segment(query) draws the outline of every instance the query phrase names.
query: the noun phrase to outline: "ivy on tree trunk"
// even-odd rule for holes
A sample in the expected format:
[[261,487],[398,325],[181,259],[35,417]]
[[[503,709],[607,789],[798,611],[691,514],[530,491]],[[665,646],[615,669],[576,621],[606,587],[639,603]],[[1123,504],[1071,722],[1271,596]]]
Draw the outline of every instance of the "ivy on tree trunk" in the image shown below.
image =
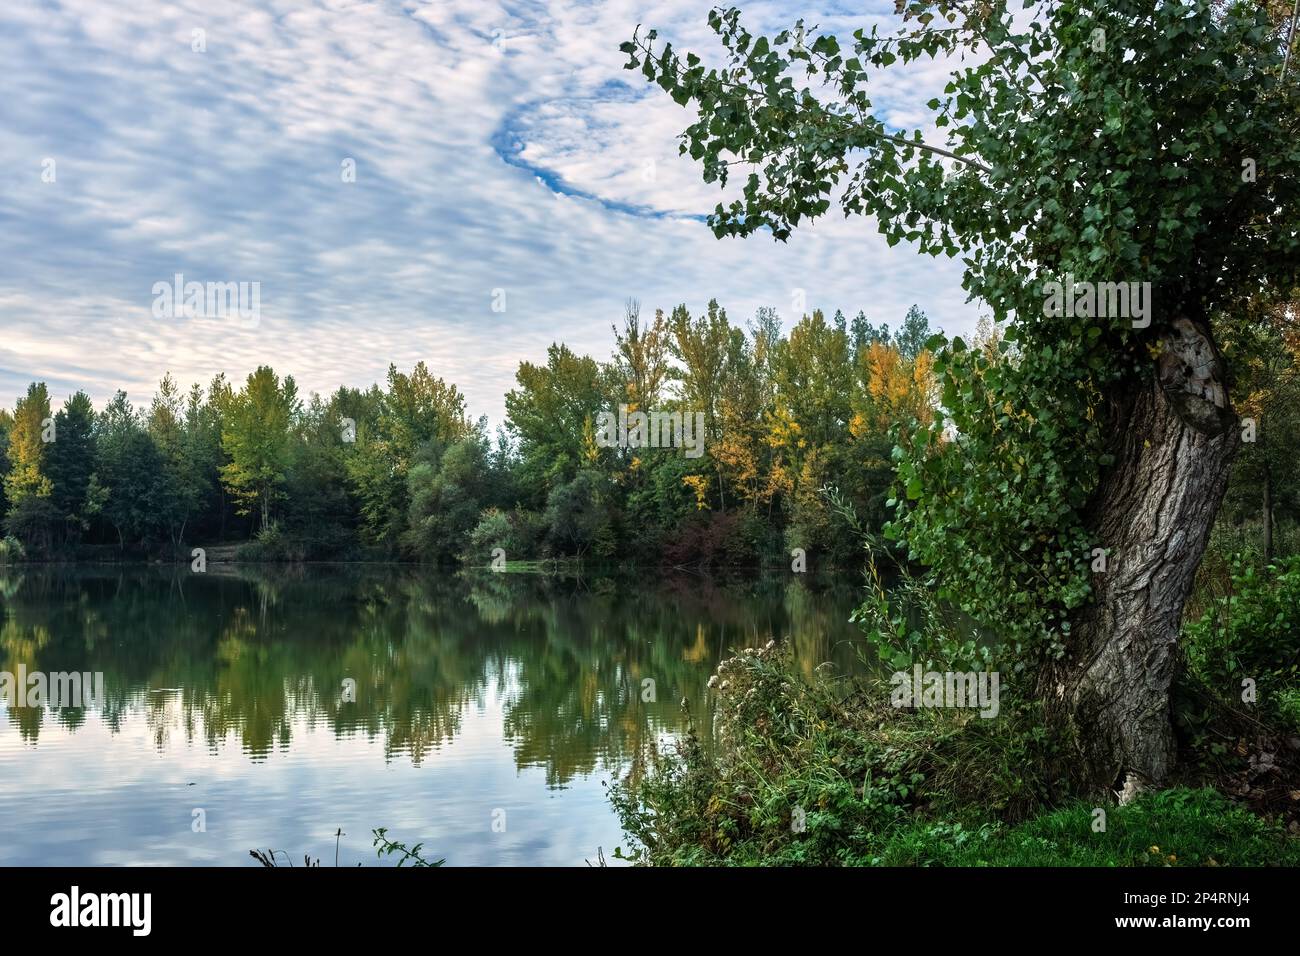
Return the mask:
[[[891,246],[905,240],[927,255],[961,256],[964,288],[1007,328],[995,355],[934,338],[941,412],[930,427],[902,429],[890,534],[907,557],[929,568],[935,588],[1001,639],[1003,660],[1020,687],[1030,687],[1073,733],[1084,781],[1092,789],[1161,784],[1174,760],[1169,698],[1182,610],[1218,508],[1239,438],[1227,394],[1230,375],[1215,338],[1251,320],[1246,303],[1285,301],[1300,282],[1300,71],[1283,69],[1290,22],[1271,7],[1245,3],[1044,0],[1022,4],[899,1],[897,30],[862,29],[841,40],[800,21],[771,36],[751,32],[735,8],[709,13],[722,56],[683,53],[641,27],[621,48],[634,68],[698,116],[681,136],[681,150],[727,193],[708,220],[718,237],[767,233],[781,242],[832,208],[869,217]],[[894,126],[874,110],[871,87],[882,70],[928,58],[951,58],[951,81],[928,105],[942,142]],[[1113,551],[1114,566],[1094,573],[1092,555]]]

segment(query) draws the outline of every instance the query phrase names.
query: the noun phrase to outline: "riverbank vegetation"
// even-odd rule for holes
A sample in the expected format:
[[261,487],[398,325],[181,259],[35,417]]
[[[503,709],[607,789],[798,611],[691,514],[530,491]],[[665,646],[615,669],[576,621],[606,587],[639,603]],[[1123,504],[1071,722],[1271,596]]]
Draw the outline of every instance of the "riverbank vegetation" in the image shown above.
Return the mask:
[[[628,66],[695,115],[680,140],[708,183],[741,180],[708,221],[719,238],[765,233],[782,242],[834,206],[930,256],[961,257],[964,286],[1005,331],[993,349],[937,336],[930,341],[938,407],[931,423],[900,436],[884,538],[897,546],[915,583],[871,591],[858,616],[895,669],[1002,675],[996,719],[936,701],[898,700],[884,681],[792,681],[778,644],[744,650],[717,674],[719,752],[704,753],[691,738],[654,756],[615,793],[627,827],[648,863],[1098,862],[1294,863],[1300,786],[1300,729],[1294,711],[1297,660],[1294,531],[1275,527],[1277,481],[1295,478],[1296,301],[1300,300],[1300,71],[1290,69],[1294,12],[1274,4],[1047,0],[1021,4],[899,3],[897,30],[866,27],[839,39],[800,22],[773,36],[750,33],[740,9],[715,9],[708,17],[719,47],[701,57],[642,27],[622,46]],[[909,62],[959,58],[923,129],[897,130],[873,102],[876,78]],[[1089,289],[1146,288],[1145,309],[1092,297]],[[1247,554],[1205,549],[1238,538],[1244,514],[1259,521]],[[1046,293],[1064,283],[1078,299],[1066,309]]]
[[[857,612],[886,666],[865,677],[821,667],[809,678],[779,642],[748,648],[722,663],[710,684],[715,696],[713,719],[671,742],[650,747],[612,794],[631,843],[624,855],[651,865],[1297,865],[1300,861],[1300,678],[1300,555],[1264,568],[1239,555],[1226,592],[1200,595],[1206,610],[1182,630],[1186,662],[1173,691],[1179,758],[1170,788],[1116,804],[1119,793],[1084,799],[1086,779],[1068,741],[1055,734],[1028,682],[926,592],[903,586],[866,604]],[[914,662],[939,671],[1005,667],[997,719],[983,719],[977,711],[893,706],[889,670],[909,670]],[[1242,674],[1255,674],[1248,703],[1242,699]]]

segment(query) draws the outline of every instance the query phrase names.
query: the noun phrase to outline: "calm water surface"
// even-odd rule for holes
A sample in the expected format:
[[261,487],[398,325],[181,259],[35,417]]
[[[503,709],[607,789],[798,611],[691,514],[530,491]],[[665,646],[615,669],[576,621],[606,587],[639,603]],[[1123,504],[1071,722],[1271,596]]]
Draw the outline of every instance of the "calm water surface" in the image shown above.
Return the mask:
[[[370,830],[380,827],[452,865],[579,865],[626,843],[606,797],[606,784],[625,770],[637,747],[683,730],[682,697],[707,721],[706,679],[727,651],[788,636],[805,671],[829,659],[844,671],[857,668],[862,640],[847,618],[860,593],[851,580],[837,586],[779,579],[724,584],[696,576],[669,580],[566,580],[519,574],[456,576],[424,569],[311,567],[288,570],[211,570],[202,576],[166,569],[0,570],[0,671],[103,671],[107,698],[102,709],[0,708],[0,865],[254,865],[249,848],[286,850],[300,866],[304,853],[333,866],[336,829],[341,828],[340,864],[375,863]],[[344,700],[346,681],[355,681],[355,701]],[[196,833],[197,808],[207,829]]]

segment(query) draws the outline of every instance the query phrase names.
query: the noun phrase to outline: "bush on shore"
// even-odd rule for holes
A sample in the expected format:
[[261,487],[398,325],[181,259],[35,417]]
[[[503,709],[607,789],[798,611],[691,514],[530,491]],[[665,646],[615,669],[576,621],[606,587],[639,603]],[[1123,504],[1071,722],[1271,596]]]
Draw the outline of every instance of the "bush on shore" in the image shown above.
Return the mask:
[[[715,697],[708,724],[645,756],[612,791],[613,802],[634,845],[627,855],[649,865],[1247,865],[1300,864],[1300,797],[1300,689],[1296,682],[1300,626],[1300,563],[1294,560],[1259,570],[1241,558],[1232,561],[1231,593],[1207,599],[1204,613],[1184,628],[1185,669],[1180,677],[1175,716],[1182,752],[1180,788],[1144,795],[1124,806],[1079,803],[1067,743],[1050,732],[1037,703],[1023,690],[1030,678],[1005,665],[998,720],[984,720],[972,709],[894,707],[887,679],[848,680],[819,669],[811,681],[802,677],[782,643],[747,649],[723,662],[710,684]],[[942,671],[936,660],[961,661],[947,667],[960,670],[998,666],[997,654],[976,637],[959,634],[942,611],[905,581],[893,603],[868,601],[859,616],[878,641],[882,659],[901,669],[914,661]],[[1234,699],[1248,671],[1270,703],[1255,707]],[[1094,829],[1099,809],[1106,815],[1104,830]]]

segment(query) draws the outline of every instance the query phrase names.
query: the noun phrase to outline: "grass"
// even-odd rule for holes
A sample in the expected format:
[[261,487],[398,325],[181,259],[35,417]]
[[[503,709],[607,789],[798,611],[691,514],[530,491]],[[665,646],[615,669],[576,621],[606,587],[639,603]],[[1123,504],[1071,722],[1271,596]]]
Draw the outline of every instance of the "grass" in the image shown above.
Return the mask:
[[1263,820],[1213,790],[1180,788],[1143,796],[1127,806],[1105,808],[1104,832],[1095,831],[1095,808],[1078,803],[1048,812],[1011,828],[1000,824],[918,823],[903,828],[889,838],[873,864],[892,866],[1073,866],[1077,867],[1150,866],[1300,866],[1300,841],[1287,835],[1280,825]]

